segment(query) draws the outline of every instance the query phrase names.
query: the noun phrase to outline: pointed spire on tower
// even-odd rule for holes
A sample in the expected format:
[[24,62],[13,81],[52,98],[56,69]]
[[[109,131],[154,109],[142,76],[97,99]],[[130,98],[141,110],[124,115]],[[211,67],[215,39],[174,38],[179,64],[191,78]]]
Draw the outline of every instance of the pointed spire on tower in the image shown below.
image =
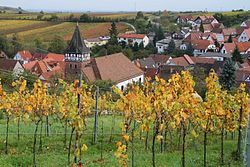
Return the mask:
[[72,53],[79,54],[79,53],[83,54],[90,53],[90,49],[88,48],[84,42],[83,38],[81,36],[80,30],[78,25],[78,21],[74,32],[74,33],[70,42],[67,49],[66,48],[65,53]]

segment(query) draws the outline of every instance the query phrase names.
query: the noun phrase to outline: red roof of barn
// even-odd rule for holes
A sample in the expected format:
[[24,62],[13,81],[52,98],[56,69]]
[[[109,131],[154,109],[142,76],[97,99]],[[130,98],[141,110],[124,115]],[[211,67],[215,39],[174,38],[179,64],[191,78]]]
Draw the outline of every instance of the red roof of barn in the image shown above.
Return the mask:
[[138,39],[142,39],[147,35],[143,34],[120,34],[119,33],[118,38],[129,38]]

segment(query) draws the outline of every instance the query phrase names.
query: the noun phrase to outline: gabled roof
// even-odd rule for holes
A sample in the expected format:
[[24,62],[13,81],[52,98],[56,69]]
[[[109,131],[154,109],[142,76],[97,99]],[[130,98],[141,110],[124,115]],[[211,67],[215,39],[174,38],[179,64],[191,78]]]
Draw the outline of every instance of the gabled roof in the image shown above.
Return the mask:
[[236,44],[240,52],[246,52],[250,47],[250,42],[240,42],[236,43]]
[[37,53],[34,54],[31,60],[31,61],[38,60],[42,60],[48,55],[46,54],[37,52]]
[[156,63],[166,63],[171,57],[167,55],[160,55],[155,54],[148,56],[151,57],[154,61]]
[[92,82],[99,79],[104,80],[110,80],[116,84],[120,83],[122,82],[133,78],[144,74],[144,72],[133,63],[122,53],[118,53],[110,55],[109,55],[92,59],[91,60],[91,61],[85,64],[82,70],[82,71],[87,78],[89,82]]
[[138,39],[142,39],[147,35],[143,34],[120,34],[119,33],[118,38],[125,38]]
[[202,33],[200,32],[190,32],[190,34],[182,41],[186,42],[190,42],[194,40],[201,39]]
[[195,40],[191,41],[192,45],[194,49],[200,50],[203,49],[201,50],[206,50],[210,44],[211,44],[209,40],[207,40],[197,39],[199,40]]
[[234,51],[236,47],[236,44],[234,43],[225,43],[224,46],[225,49],[228,54],[232,54]]
[[155,68],[156,67],[155,62],[152,57],[146,57],[148,58],[138,59],[140,60],[135,60],[137,64],[138,63],[139,63],[139,67],[142,68]]
[[119,83],[123,81],[127,80],[140,75],[144,75],[142,74],[145,73],[136,66],[122,53],[118,53],[116,54],[109,55],[107,56],[99,57],[94,59],[101,78],[103,80],[109,80],[109,79],[115,83]]
[[23,59],[24,60],[28,60],[32,59],[32,57],[31,53],[27,50],[22,50],[24,51],[19,51],[18,54],[20,54]]
[[68,47],[65,51],[65,53],[79,53],[83,54],[86,53],[90,53],[90,49],[85,45],[84,41],[81,36],[80,30],[78,24],[75,29],[74,33]]
[[237,35],[237,31],[236,28],[225,28],[221,30],[223,31],[222,32],[224,36]]
[[250,28],[250,20],[246,20],[248,21],[244,21],[244,22],[246,25],[246,27]]
[[15,69],[16,64],[21,63],[17,60],[9,59],[2,58],[4,59],[0,59],[0,69],[9,71],[13,71],[14,67]]
[[8,56],[4,53],[6,52],[0,51],[0,58],[6,58],[7,60]]
[[246,29],[242,32],[245,32],[249,39],[250,37],[250,28]]
[[64,61],[64,55],[62,54],[49,53],[48,55],[47,53],[46,59],[45,57],[44,61],[56,61],[57,62]]
[[198,57],[221,57],[226,58],[230,58],[233,56],[230,54],[226,54],[214,52],[208,52],[204,53]]

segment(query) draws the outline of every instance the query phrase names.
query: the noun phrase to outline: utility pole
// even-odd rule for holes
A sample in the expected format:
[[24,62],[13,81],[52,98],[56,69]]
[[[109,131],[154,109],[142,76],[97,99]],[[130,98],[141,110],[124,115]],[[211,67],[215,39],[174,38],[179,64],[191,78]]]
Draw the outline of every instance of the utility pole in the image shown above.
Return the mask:
[[248,124],[247,129],[248,127],[247,131],[248,129],[247,136],[247,167],[250,167],[250,118],[249,120],[250,113],[247,114],[249,114],[248,117]]
[[[78,115],[80,115],[81,109],[81,104],[80,106],[81,102],[81,95],[80,94],[76,95],[78,96],[78,106],[77,104],[78,110]],[[80,132],[76,131],[76,136],[75,140],[76,138],[75,143],[75,151],[79,146],[79,133]],[[82,85],[82,72],[80,72],[79,81],[78,87],[81,87]],[[77,156],[74,157],[74,162],[77,163]],[[80,162],[81,160],[81,155],[80,157]]]
[[96,101],[95,114],[94,129],[94,139],[93,143],[96,144],[97,136],[98,121],[98,102],[99,92],[99,88],[97,85],[96,90]]

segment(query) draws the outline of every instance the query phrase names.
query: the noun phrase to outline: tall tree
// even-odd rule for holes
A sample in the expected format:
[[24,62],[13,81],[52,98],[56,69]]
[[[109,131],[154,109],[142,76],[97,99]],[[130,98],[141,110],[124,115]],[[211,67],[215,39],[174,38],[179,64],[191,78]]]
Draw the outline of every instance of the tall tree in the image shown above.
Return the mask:
[[111,29],[109,31],[110,35],[110,39],[108,44],[113,45],[117,45],[118,43],[117,37],[118,33],[117,30],[116,23],[113,21],[111,25]]
[[0,51],[3,51],[7,54],[9,54],[10,47],[10,43],[8,41],[6,36],[0,35]]
[[230,43],[234,42],[233,41],[231,33],[230,35],[227,42]]
[[188,56],[192,56],[194,51],[193,47],[191,43],[189,43],[185,52],[185,54],[190,55]]
[[14,54],[23,49],[23,46],[21,40],[17,34],[14,34],[12,38],[11,44],[12,42],[13,50],[12,48],[13,54]]
[[63,53],[66,47],[66,43],[63,39],[63,38],[59,36],[55,36],[51,43],[50,42],[49,49],[47,49],[51,52],[61,54]]
[[243,63],[243,59],[242,58],[239,50],[238,47],[236,47],[232,55],[232,59],[233,61]]
[[204,32],[204,28],[203,23],[202,21],[199,28],[200,32]]
[[235,63],[230,59],[226,59],[225,64],[224,64],[222,73],[220,78],[220,82],[223,88],[230,91],[231,89],[235,84],[235,72],[236,70],[234,65]]
[[172,39],[169,44],[167,49],[167,53],[170,54],[174,52],[176,48],[176,46],[174,40]]

